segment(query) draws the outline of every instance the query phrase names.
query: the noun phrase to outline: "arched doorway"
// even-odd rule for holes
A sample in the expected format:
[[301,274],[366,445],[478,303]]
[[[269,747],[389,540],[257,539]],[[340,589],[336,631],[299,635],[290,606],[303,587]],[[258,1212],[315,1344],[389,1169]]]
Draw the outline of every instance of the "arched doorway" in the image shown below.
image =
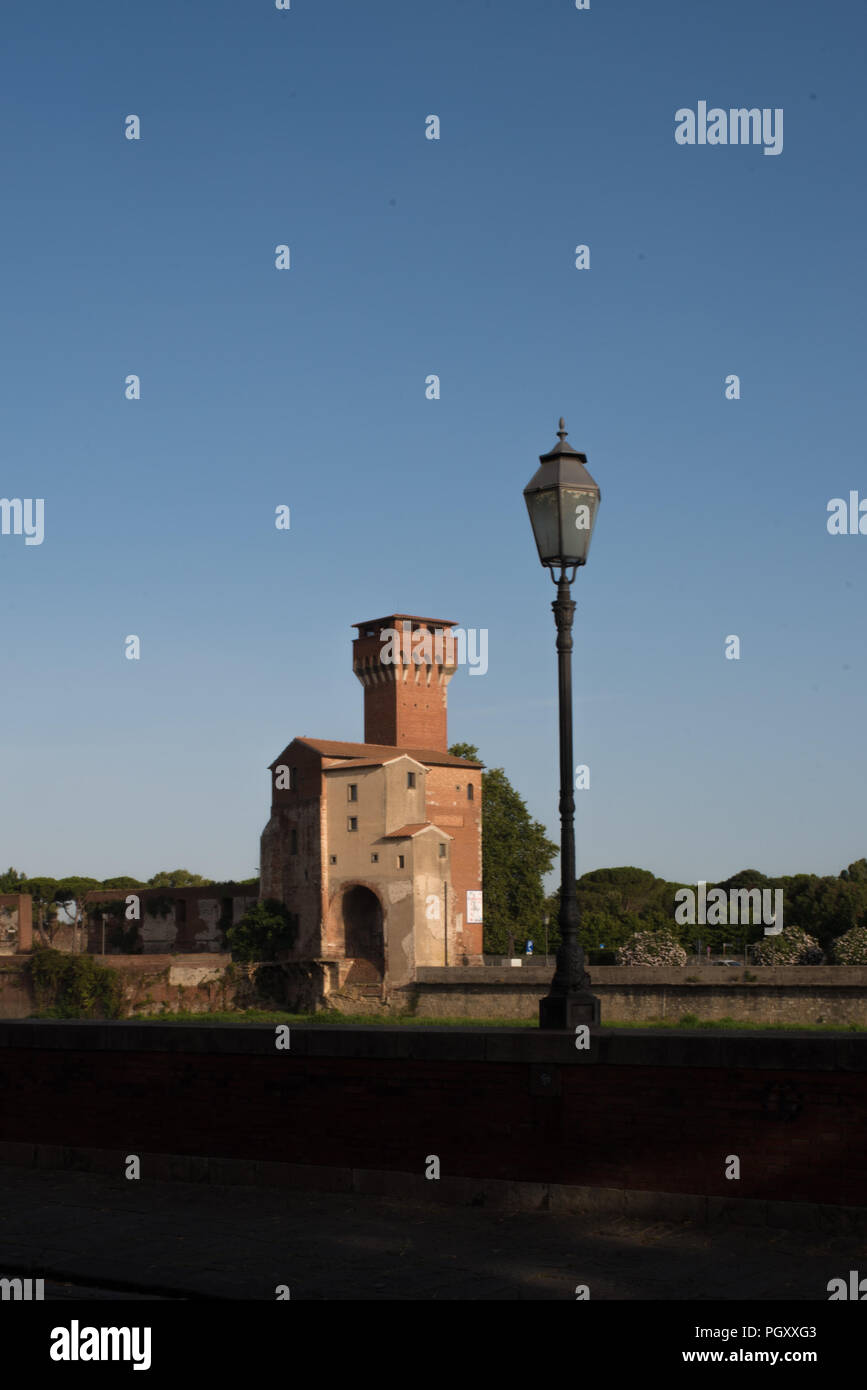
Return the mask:
[[369,889],[359,884],[343,890],[342,911],[345,957],[354,961],[344,982],[355,984],[381,982],[384,971],[383,911],[377,896]]

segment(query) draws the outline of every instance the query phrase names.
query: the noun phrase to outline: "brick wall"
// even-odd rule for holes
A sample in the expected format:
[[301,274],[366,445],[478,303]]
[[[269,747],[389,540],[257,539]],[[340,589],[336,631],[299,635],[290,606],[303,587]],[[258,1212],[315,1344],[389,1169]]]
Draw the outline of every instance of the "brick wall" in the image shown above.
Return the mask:
[[[426,801],[427,817],[454,837],[450,852],[452,881],[455,898],[449,915],[453,922],[457,915],[461,915],[462,923],[457,939],[455,955],[458,960],[464,955],[477,961],[481,959],[483,930],[482,924],[467,924],[467,891],[482,889],[482,849],[481,788],[482,770],[457,766],[430,766],[426,778]],[[475,789],[472,801],[467,796],[468,783]]]
[[[131,948],[117,941],[120,935],[135,927],[138,949],[147,954],[200,951],[219,952],[223,946],[224,930],[237,923],[248,909],[258,901],[258,890],[256,886],[230,883],[216,883],[211,885],[179,888],[146,888],[135,890],[95,890],[87,894],[86,951],[97,954],[105,947],[107,954],[126,954]],[[140,916],[138,922],[126,920],[125,909],[117,916],[107,915],[103,922],[102,906],[125,904],[128,897],[137,897]],[[52,944],[58,949],[70,949],[56,932]],[[82,950],[80,930],[74,946]]]
[[[0,1146],[36,1144],[149,1154],[177,1153],[247,1161],[422,1174],[428,1154],[439,1156],[443,1178],[474,1177],[764,1200],[859,1206],[867,1205],[867,1039],[808,1035],[726,1038],[721,1036],[613,1033],[595,1038],[589,1054],[577,1051],[570,1036],[508,1031],[434,1033],[424,1030],[292,1029],[291,1049],[277,1054],[271,1027],[209,1029],[132,1025],[0,1023]],[[723,1176],[729,1154],[741,1158],[741,1179],[734,1183]]]
[[[423,748],[445,752],[447,747],[447,687],[454,671],[454,644],[446,639],[450,626],[448,622],[393,615],[387,618],[374,621],[370,630],[375,634],[367,637],[368,625],[357,625],[359,634],[353,643],[353,668],[364,688],[364,742],[409,748]],[[429,632],[428,662],[404,661],[403,621]],[[400,633],[397,653],[401,661],[383,663],[384,632]],[[438,649],[433,635],[438,629],[440,634]]]
[[0,955],[8,955],[30,950],[32,943],[32,899],[30,895],[22,894],[0,894]]
[[[206,1013],[253,1001],[244,998],[251,994],[247,970],[236,965],[231,981],[225,977],[232,958],[227,953],[197,953],[189,955],[166,954],[94,956],[97,961],[120,973],[127,1012],[155,1013],[184,1011]],[[24,1019],[31,1015],[35,1007],[26,974],[26,960],[0,963],[0,1019]]]

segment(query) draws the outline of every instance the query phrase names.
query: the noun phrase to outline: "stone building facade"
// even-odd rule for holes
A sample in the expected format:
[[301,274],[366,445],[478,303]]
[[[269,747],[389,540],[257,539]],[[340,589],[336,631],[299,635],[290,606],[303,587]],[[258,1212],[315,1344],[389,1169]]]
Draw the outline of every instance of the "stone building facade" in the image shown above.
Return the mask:
[[[452,756],[447,750],[447,687],[455,669],[454,643],[449,637],[452,622],[398,614],[360,624],[353,646],[353,668],[364,689],[364,743],[350,743],[306,737],[295,738],[271,765],[272,813],[261,839],[261,897],[282,900],[296,919],[298,931],[293,958],[331,966],[332,985],[366,985],[387,991],[413,981],[418,967],[482,963],[481,764]],[[396,631],[407,637],[396,645],[388,635]]]

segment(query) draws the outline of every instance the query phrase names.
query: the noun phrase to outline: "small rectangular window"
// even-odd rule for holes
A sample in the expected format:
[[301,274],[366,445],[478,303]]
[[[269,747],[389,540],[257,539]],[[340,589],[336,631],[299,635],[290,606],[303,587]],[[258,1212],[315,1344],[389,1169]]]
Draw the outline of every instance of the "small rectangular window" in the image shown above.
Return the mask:
[[415,788],[416,784],[416,774],[413,772],[407,772],[407,788],[410,789]]
[[399,855],[397,859],[397,866],[401,869],[405,868],[405,855]]
[[378,853],[371,853],[371,863],[379,863],[379,857]]
[[355,803],[358,799],[358,784],[348,784],[348,800]]
[[446,856],[447,847],[445,843],[441,842],[439,844],[439,858],[447,857]]
[[347,829],[351,832],[357,831],[358,825],[357,817],[347,817]]
[[474,800],[474,788],[473,784],[467,784],[467,799],[471,801]]
[[329,855],[329,861],[330,865],[337,865],[337,855]]

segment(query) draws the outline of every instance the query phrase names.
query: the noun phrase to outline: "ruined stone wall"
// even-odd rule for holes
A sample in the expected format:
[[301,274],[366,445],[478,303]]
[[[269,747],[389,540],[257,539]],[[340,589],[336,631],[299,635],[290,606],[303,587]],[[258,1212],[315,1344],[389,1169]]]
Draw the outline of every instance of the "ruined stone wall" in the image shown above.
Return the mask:
[[31,948],[32,938],[32,897],[28,894],[0,894],[0,955],[13,955],[20,951],[27,951]]
[[[173,951],[222,951],[225,945],[224,935],[259,899],[254,885],[218,884],[194,887],[96,891],[88,896],[86,943],[84,947],[89,953],[126,954],[157,954]],[[130,896],[139,899],[139,921],[126,918],[126,905]],[[56,934],[52,944],[60,950],[72,949]]]
[[[322,978],[315,971],[297,976],[288,974],[288,967],[265,966],[260,989],[258,967],[235,964],[227,953],[197,953],[193,954],[95,955],[96,961],[121,974],[126,1018],[140,1014],[189,1012],[202,1014],[255,1007],[284,1007],[306,1012],[316,1007],[324,992]],[[26,1018],[33,1014],[35,1006],[29,986],[26,957],[0,962],[0,1018]]]
[[[328,862],[326,806],[320,756],[295,740],[279,756],[272,771],[272,802],[270,819],[262,834],[260,853],[260,897],[280,900],[297,919],[298,933],[293,955],[299,959],[318,958],[323,954],[322,930],[327,910],[323,861]],[[295,768],[295,787],[278,787],[276,769],[280,766]]]

